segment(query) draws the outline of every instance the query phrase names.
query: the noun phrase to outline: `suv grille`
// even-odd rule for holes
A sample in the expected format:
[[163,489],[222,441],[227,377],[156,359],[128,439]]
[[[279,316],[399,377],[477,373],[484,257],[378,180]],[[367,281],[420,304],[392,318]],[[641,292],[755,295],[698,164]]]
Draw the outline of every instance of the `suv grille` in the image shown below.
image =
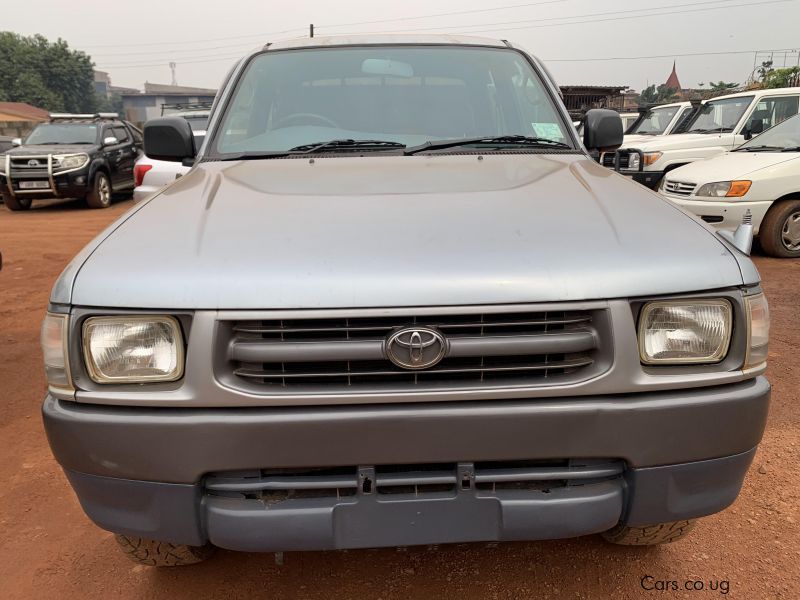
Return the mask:
[[[496,387],[569,383],[587,378],[598,372],[598,340],[605,318],[605,312],[587,310],[482,314],[239,321],[224,321],[220,329],[226,368],[221,378],[227,383],[256,393],[357,392],[388,389],[438,390],[466,387]],[[437,365],[421,370],[408,370],[394,364],[386,356],[385,341],[394,331],[413,326],[425,326],[439,331],[448,342],[444,358]]]
[[614,152],[604,152],[601,156],[601,162],[602,166],[612,169],[614,169],[615,157],[619,154],[620,169],[628,169],[630,154],[620,151]]
[[664,192],[682,196],[688,196],[692,194],[697,186],[695,184],[666,180],[664,184]]

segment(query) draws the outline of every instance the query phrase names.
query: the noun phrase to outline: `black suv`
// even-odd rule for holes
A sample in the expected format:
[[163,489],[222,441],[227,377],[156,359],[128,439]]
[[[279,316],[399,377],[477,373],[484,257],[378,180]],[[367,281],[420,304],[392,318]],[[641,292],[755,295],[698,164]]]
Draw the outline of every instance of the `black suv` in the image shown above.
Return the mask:
[[105,208],[110,205],[112,194],[131,190],[134,186],[134,164],[141,152],[142,144],[141,131],[129,123],[119,119],[115,113],[84,114],[51,114],[49,122],[40,124],[27,136],[22,145],[7,151],[0,159],[0,192],[7,207],[12,210],[28,210],[35,199],[59,198],[84,198],[90,208]]

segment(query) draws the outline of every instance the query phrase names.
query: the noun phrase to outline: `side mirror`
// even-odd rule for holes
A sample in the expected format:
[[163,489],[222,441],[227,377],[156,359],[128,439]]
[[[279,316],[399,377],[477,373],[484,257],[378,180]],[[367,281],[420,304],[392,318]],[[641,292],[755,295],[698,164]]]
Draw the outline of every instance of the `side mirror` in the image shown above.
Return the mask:
[[621,117],[616,111],[605,109],[590,109],[585,116],[583,133],[584,139],[584,144],[588,150],[609,151],[618,149],[623,144],[623,126]]
[[181,117],[161,117],[146,122],[144,126],[144,151],[148,157],[158,160],[181,162],[195,157],[196,151],[193,132],[187,120]]
[[109,136],[104,138],[103,143],[104,146],[110,146],[117,145],[119,142],[117,138],[113,136]]
[[22,144],[22,139],[20,138],[13,138],[11,141],[12,145],[15,146],[21,146]]
[[764,123],[763,119],[754,119],[751,124],[749,130],[752,136],[758,135],[764,131]]

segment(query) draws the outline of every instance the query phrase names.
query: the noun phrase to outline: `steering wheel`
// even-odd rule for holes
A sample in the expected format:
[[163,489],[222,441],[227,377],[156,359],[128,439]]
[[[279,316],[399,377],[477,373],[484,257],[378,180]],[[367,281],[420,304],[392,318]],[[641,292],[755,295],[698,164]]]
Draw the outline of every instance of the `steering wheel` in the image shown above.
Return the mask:
[[309,120],[321,122],[334,128],[340,129],[339,125],[327,117],[313,113],[294,113],[282,118],[275,124],[275,129],[292,125],[309,124],[307,123],[293,123],[296,121],[309,121]]

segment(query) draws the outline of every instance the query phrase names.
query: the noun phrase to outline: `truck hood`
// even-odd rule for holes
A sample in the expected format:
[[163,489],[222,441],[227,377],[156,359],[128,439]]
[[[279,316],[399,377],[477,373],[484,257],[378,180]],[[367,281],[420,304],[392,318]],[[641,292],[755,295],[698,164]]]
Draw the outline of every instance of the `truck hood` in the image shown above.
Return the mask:
[[97,145],[89,144],[73,144],[69,145],[57,144],[48,144],[44,145],[39,145],[19,146],[7,151],[6,154],[13,156],[25,156],[32,155],[57,154],[90,153],[98,149]]
[[598,299],[696,291],[743,284],[737,260],[711,231],[653,193],[581,155],[518,155],[491,155],[327,157],[203,163],[109,228],[78,260],[86,263],[67,267],[75,282],[62,281],[58,289],[71,288],[74,305],[168,309],[240,309],[428,306]]
[[[785,163],[795,162],[790,168],[796,168],[798,163],[793,161],[800,159],[800,153],[762,152],[748,152],[738,151],[731,152],[702,161],[694,162],[674,170],[668,174],[668,179],[672,180],[701,185],[707,183],[732,180],[755,176],[764,169],[771,169],[779,165],[790,166]],[[771,171],[765,176],[771,176]]]
[[646,152],[653,151],[666,151],[676,149],[685,149],[720,146],[720,145],[732,147],[733,143],[733,136],[731,133],[689,134],[686,133],[682,134],[674,134],[659,136],[641,136],[647,139],[630,141],[629,138],[638,136],[625,136],[622,148],[632,148],[639,149]]

